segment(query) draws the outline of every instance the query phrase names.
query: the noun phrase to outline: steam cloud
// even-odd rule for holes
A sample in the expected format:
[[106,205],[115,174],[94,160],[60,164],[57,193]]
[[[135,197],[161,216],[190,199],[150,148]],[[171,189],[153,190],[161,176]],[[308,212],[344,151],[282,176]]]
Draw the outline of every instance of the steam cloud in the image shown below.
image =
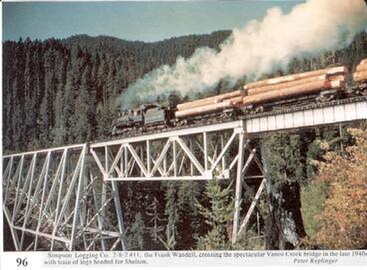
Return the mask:
[[295,6],[289,14],[283,14],[282,10],[277,7],[269,9],[264,19],[260,22],[255,20],[250,22],[242,29],[234,29],[230,37],[220,45],[220,52],[206,47],[197,49],[191,58],[187,59],[179,57],[173,66],[164,65],[147,74],[132,85],[118,98],[117,103],[125,108],[135,102],[141,103],[152,102],[160,95],[167,96],[174,91],[179,92],[182,96],[213,89],[222,80],[233,83],[244,76],[254,80],[262,74],[270,72],[275,68],[285,68],[292,58],[304,54],[314,55],[326,50],[342,48],[350,44],[356,34],[366,29],[367,25],[367,12],[366,3],[362,0],[309,0],[304,3]]

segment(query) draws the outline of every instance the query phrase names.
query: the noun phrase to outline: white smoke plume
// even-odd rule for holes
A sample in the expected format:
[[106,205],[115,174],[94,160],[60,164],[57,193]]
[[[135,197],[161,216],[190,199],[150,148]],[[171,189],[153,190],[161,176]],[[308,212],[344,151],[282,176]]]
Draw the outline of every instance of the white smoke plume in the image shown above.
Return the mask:
[[279,7],[270,8],[262,21],[251,21],[242,29],[234,29],[232,35],[220,45],[220,52],[206,47],[197,49],[190,59],[179,57],[173,66],[164,65],[147,74],[125,90],[118,100],[118,104],[127,107],[133,103],[153,102],[159,94],[167,96],[174,91],[179,92],[182,96],[212,89],[222,80],[230,82],[234,82],[246,76],[251,79],[256,79],[262,74],[270,72],[275,68],[285,68],[292,58],[305,54],[314,55],[326,50],[342,48],[350,44],[356,34],[367,28],[367,7],[364,0],[309,0],[294,7],[289,14],[284,14]]

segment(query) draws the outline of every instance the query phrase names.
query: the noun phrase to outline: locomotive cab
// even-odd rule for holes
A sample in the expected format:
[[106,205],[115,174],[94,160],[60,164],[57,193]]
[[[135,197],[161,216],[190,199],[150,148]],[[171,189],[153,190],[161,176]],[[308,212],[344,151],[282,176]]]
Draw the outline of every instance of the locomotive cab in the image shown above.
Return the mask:
[[140,108],[139,109],[133,110],[118,110],[117,114],[118,118],[113,122],[112,131],[112,135],[116,135],[123,132],[124,130],[128,130],[133,128],[142,126],[143,124],[143,114]]

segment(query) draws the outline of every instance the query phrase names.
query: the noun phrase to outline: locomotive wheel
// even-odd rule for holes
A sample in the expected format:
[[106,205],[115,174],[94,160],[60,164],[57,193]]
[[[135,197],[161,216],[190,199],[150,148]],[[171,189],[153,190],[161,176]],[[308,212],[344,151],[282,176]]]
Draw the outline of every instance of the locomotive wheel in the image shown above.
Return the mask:
[[221,118],[226,119],[231,118],[233,116],[233,112],[224,112],[221,114]]
[[332,94],[328,95],[321,95],[317,97],[316,98],[316,102],[318,103],[322,103],[330,101],[333,99],[334,99],[334,95]]
[[252,115],[262,113],[264,112],[264,108],[263,106],[259,106],[255,108],[254,109],[249,111],[249,114]]
[[177,126],[180,127],[186,125],[187,125],[187,120],[185,119],[186,120],[182,120],[177,122]]

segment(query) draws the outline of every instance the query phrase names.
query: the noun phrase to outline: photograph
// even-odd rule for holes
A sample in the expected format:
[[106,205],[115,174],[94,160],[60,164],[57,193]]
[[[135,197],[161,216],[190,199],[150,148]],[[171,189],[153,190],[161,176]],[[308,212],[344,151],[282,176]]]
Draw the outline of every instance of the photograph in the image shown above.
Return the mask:
[[7,269],[21,269],[93,267],[206,266],[262,266],[266,265],[313,266],[367,265],[367,0],[221,0],[163,1],[8,1],[1,2],[2,18],[1,150],[2,164],[1,266]]

